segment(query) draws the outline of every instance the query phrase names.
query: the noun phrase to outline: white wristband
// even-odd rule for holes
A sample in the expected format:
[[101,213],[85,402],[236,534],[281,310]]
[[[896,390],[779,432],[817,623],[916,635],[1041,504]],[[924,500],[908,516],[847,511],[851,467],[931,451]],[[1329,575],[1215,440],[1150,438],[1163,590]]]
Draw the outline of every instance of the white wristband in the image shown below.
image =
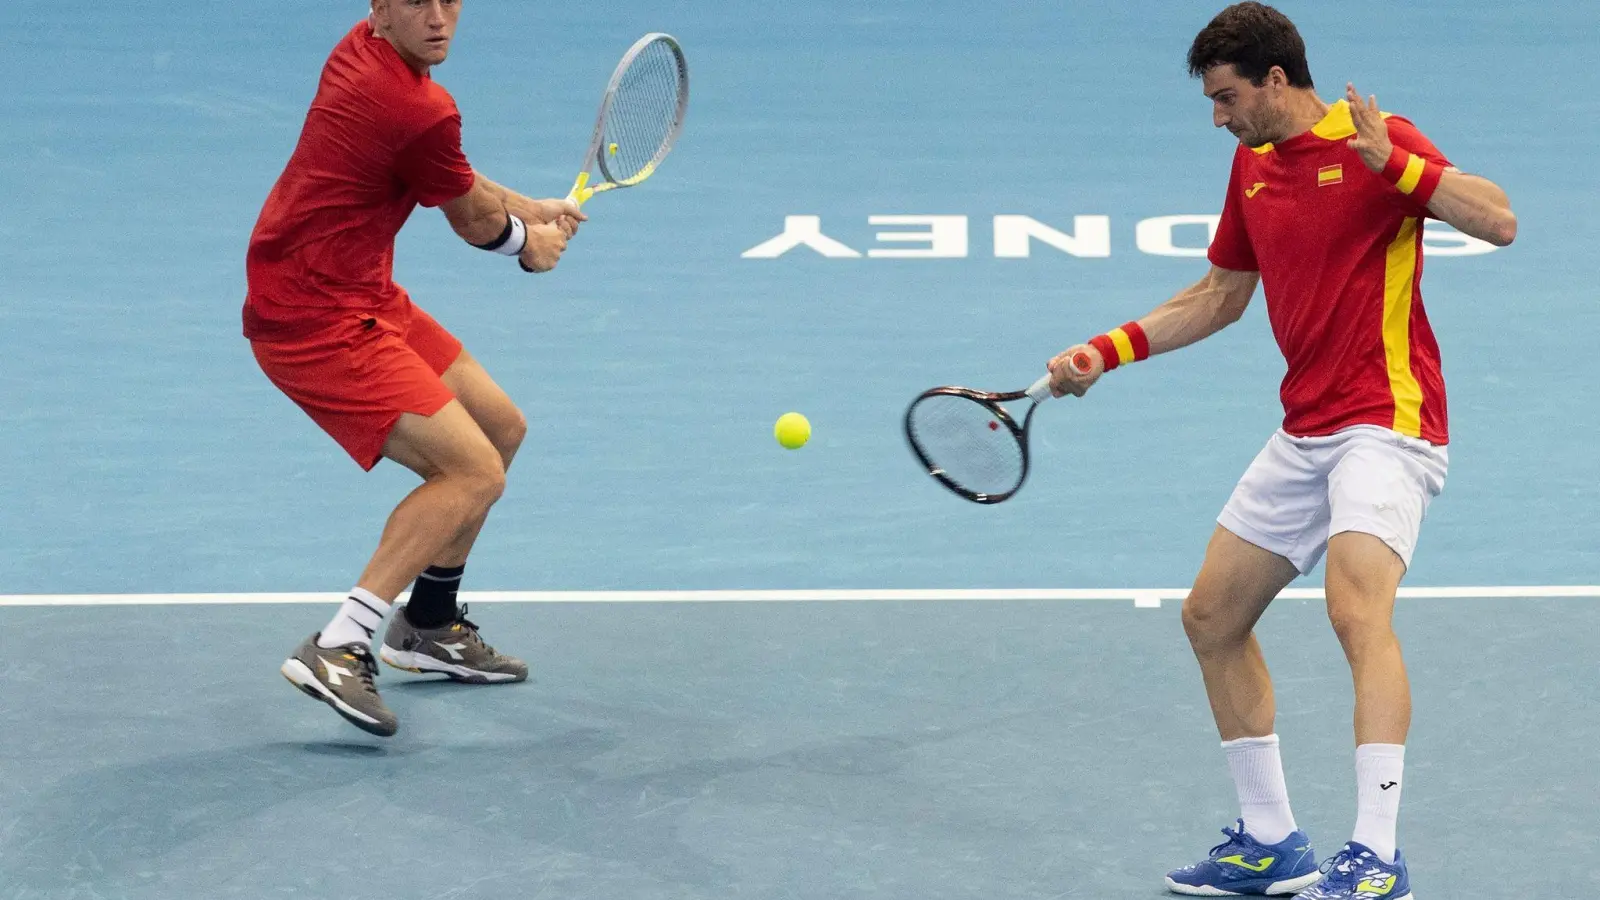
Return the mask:
[[519,256],[527,241],[527,232],[525,223],[518,217],[508,213],[509,222],[511,233],[500,246],[492,248],[494,252],[509,256]]

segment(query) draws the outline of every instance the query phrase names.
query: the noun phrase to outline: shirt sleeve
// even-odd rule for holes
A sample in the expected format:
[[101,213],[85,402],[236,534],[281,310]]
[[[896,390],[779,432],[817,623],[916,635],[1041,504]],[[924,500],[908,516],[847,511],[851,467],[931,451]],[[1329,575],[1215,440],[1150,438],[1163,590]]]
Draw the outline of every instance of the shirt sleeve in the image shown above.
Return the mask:
[[459,115],[453,114],[442,119],[416,137],[401,150],[396,161],[397,174],[423,206],[433,207],[465,195],[473,186],[476,177],[461,148],[461,121]]
[[1245,226],[1241,204],[1241,194],[1244,188],[1242,172],[1245,162],[1245,154],[1253,152],[1241,145],[1236,152],[1230,176],[1222,212],[1212,241],[1208,251],[1208,259],[1214,266],[1235,271],[1257,271],[1259,266]]
[[[1390,115],[1385,120],[1386,128],[1392,144],[1452,171],[1458,171],[1436,146],[1408,120],[1399,116]],[[1400,204],[1411,214],[1422,216],[1429,215],[1425,205],[1418,203],[1410,197],[1395,190],[1395,196]]]

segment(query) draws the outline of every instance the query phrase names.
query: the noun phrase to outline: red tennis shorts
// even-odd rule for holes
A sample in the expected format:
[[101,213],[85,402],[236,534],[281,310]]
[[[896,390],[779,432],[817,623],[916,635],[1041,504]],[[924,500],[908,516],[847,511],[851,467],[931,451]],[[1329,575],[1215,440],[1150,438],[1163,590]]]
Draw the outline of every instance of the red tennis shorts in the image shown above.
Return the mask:
[[252,351],[266,376],[365,469],[371,470],[381,457],[386,440],[404,412],[431,417],[455,397],[440,377],[461,354],[463,344],[421,309],[408,303],[405,311],[381,315],[355,311],[330,318],[326,326],[290,340],[251,341]]

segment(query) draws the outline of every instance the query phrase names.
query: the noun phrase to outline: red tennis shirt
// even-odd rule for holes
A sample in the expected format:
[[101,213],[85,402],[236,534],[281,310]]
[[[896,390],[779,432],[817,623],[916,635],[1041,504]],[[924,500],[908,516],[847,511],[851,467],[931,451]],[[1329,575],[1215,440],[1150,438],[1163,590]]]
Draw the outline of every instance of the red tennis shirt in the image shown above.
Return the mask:
[[460,147],[461,116],[451,95],[426,74],[417,72],[363,19],[336,46],[327,61],[295,151],[267,199],[251,237],[246,260],[248,291],[243,313],[245,336],[256,341],[300,337],[351,311],[394,314],[411,301],[392,277],[394,239],[416,205],[434,206],[467,194],[475,177]]
[[[1339,100],[1311,130],[1280,143],[1236,150],[1222,214],[1208,255],[1219,268],[1260,272],[1272,331],[1289,367],[1279,391],[1285,412],[1284,431],[1297,436],[1322,436],[1359,424],[1377,425],[1440,445],[1448,443],[1445,390],[1438,347],[1424,311],[1420,287],[1423,265],[1422,224],[1428,210],[1366,167],[1345,142],[1356,133],[1347,103]],[[1446,167],[1451,164],[1408,120],[1384,114],[1392,143]]]

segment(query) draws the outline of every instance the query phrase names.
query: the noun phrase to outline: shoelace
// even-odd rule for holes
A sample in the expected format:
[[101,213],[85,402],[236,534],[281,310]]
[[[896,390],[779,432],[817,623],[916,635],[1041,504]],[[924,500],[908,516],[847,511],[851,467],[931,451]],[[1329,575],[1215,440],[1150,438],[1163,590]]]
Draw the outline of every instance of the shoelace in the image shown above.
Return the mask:
[[468,632],[470,640],[482,648],[490,657],[498,655],[492,646],[486,644],[479,634],[479,626],[465,617],[468,611],[468,605],[462,603],[455,624]]
[[1319,867],[1320,874],[1343,880],[1351,880],[1357,873],[1357,856],[1346,846],[1333,856],[1323,862]]
[[377,666],[376,661],[369,651],[359,647],[348,647],[347,651],[349,655],[356,659],[359,665],[357,675],[368,692],[376,693],[374,679],[377,674]]
[[1238,829],[1223,827],[1222,832],[1229,839],[1210,849],[1208,856],[1213,859],[1219,857],[1224,850],[1236,844],[1242,844],[1249,846],[1244,839],[1244,824],[1242,819],[1237,821]]

